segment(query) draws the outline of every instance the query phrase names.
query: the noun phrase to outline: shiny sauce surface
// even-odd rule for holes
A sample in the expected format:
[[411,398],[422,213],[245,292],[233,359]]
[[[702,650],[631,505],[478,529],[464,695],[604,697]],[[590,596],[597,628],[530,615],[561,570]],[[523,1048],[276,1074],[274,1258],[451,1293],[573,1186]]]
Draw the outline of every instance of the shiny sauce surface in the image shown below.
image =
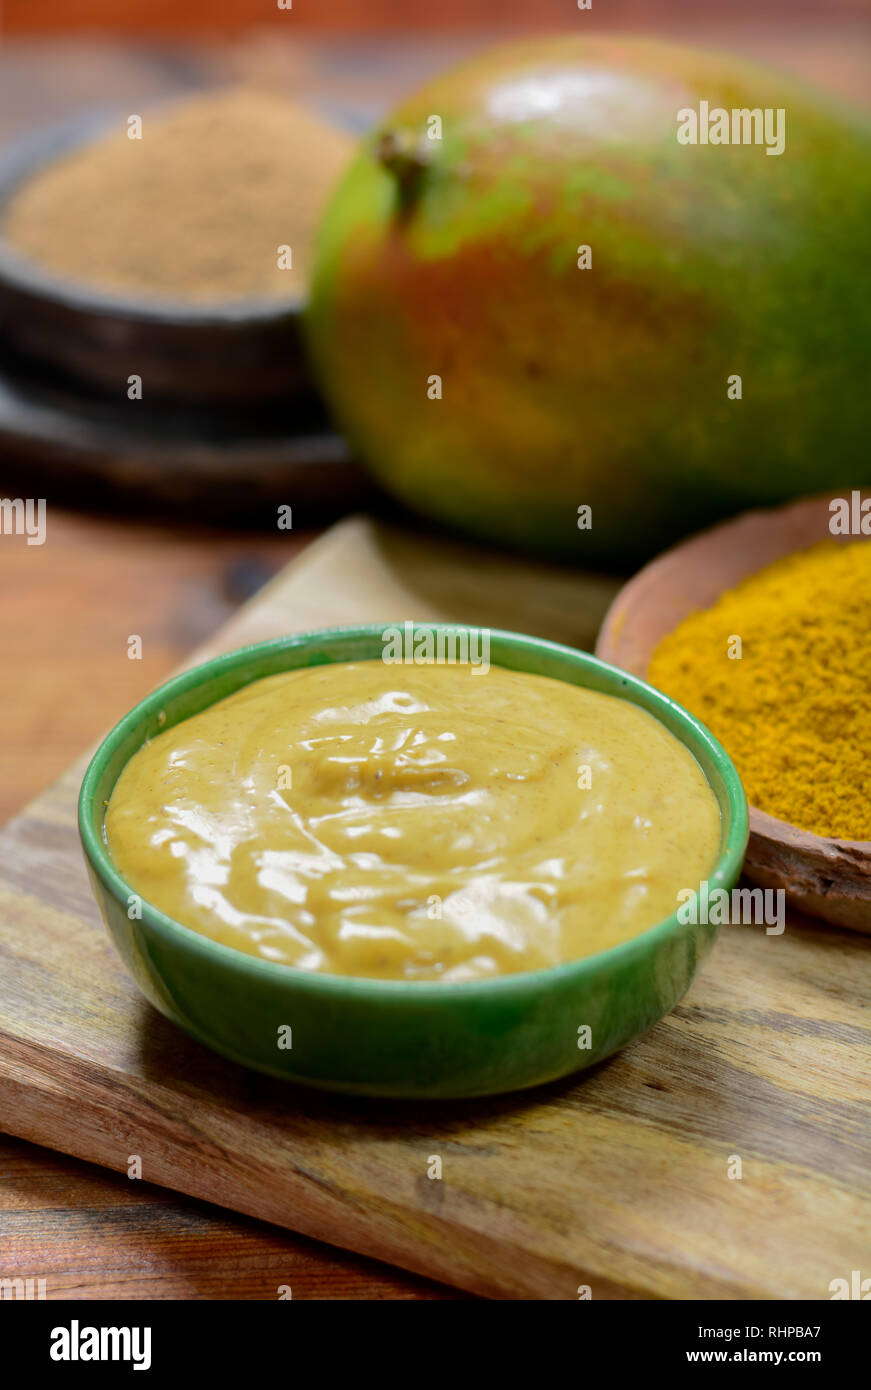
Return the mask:
[[199,933],[264,959],[310,971],[386,979],[463,981],[546,967],[585,956],[637,935],[675,911],[680,889],[695,889],[713,868],[719,847],[720,815],[713,793],[693,756],[653,717],[629,702],[550,679],[498,668],[474,675],[469,666],[363,663],[314,666],[260,680],[150,740],[126,765],[112,794],[105,821],[110,856],[134,892]]

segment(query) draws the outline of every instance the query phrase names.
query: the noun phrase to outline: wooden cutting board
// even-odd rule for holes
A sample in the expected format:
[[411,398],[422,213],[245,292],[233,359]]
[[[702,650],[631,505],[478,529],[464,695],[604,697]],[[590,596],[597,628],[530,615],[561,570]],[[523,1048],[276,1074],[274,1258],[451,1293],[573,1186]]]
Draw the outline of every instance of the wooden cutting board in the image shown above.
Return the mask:
[[[0,832],[0,1127],[16,1135],[122,1172],[139,1155],[143,1178],[490,1296],[576,1299],[585,1285],[594,1297],[829,1298],[831,1280],[871,1274],[871,1175],[868,984],[869,939],[793,919],[779,938],[756,928],[726,928],[687,998],[644,1038],[587,1076],[514,1097],[423,1105],[323,1097],[246,1072],[203,1049],[141,1001],[103,932],[88,886],[75,830],[75,799],[84,761]],[[608,580],[544,568],[352,521],[330,531],[232,620],[196,659],[245,642],[332,622],[443,618],[522,629],[589,647],[616,584]],[[427,1177],[433,1155],[442,1159],[442,1179]]]

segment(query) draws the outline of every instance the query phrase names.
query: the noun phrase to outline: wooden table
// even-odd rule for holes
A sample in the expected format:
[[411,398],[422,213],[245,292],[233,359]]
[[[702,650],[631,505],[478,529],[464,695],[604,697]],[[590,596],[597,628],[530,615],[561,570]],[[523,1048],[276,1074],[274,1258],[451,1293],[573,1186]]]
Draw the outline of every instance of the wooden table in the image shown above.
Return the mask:
[[[88,518],[51,511],[46,547],[28,548],[21,537],[0,537],[0,715],[3,725],[3,776],[0,780],[0,819],[4,819],[53,778],[304,544],[308,537],[231,534],[175,524],[145,526],[120,518]],[[185,1198],[176,1197],[17,1141],[0,1139],[0,1277],[47,1275],[56,1294],[72,1298],[275,1298],[280,1284],[292,1284],[295,1298],[449,1298],[461,1295],[422,1280]],[[95,103],[159,96],[212,76],[267,70],[278,80],[373,116],[391,96],[481,39],[417,38],[385,50],[338,42],[283,45],[271,35],[267,45],[254,38],[231,49],[133,50],[107,42],[70,48],[57,42],[8,44],[0,51],[0,139]],[[743,49],[861,100],[867,88],[867,29],[858,18],[787,24],[668,19],[668,13],[655,27],[674,36]],[[142,660],[127,660],[127,638],[142,637]],[[603,28],[595,11],[584,20]]]

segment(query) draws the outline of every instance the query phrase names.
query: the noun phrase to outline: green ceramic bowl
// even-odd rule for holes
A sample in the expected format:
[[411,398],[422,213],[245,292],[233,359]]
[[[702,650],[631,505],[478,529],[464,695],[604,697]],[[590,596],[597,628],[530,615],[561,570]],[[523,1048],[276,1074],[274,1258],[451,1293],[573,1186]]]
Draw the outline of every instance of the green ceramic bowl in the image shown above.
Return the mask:
[[[132,710],[105,739],[87,770],[80,794],[79,825],[94,891],[110,934],[130,972],[153,1005],[204,1044],[239,1063],[298,1083],[350,1093],[395,1097],[470,1097],[535,1086],[597,1063],[651,1027],[681,999],[717,932],[715,925],[682,925],[674,915],[628,942],[566,965],[479,982],[451,983],[380,981],[310,973],[258,959],[207,939],[143,902],[140,918],[127,916],[132,890],[113,866],[104,836],[104,812],[122,767],[147,740],[260,677],[315,664],[380,658],[384,625],[333,629],[288,637],[230,652],[169,681]],[[722,816],[721,852],[708,882],[731,890],[740,872],[748,835],[747,807],[739,777],[725,752],[702,725],[670,699],[643,682],[580,651],[522,635],[490,631],[491,663],[562,680],[632,701],[658,718],[697,758],[717,798]],[[592,1046],[580,1047],[579,1029],[590,1028]]]

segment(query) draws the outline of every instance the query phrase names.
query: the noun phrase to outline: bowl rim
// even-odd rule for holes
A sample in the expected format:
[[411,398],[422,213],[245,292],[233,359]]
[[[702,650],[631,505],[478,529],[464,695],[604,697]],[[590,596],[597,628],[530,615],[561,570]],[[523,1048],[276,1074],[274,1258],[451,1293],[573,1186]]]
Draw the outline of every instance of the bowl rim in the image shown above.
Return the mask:
[[[385,630],[402,624],[385,622],[336,626],[292,634],[240,647],[211,658],[170,678],[133,706],[100,743],[85,772],[78,797],[78,827],[85,855],[102,886],[121,905],[133,895],[140,900],[142,916],[139,922],[193,955],[230,967],[252,980],[280,981],[338,998],[349,994],[384,1002],[406,997],[430,1003],[437,998],[489,998],[560,982],[633,959],[683,928],[675,912],[636,935],[603,950],[556,965],[479,980],[443,981],[387,980],[303,970],[285,963],[269,961],[216,941],[162,912],[134,890],[113,865],[104,836],[106,802],[98,817],[94,814],[98,789],[107,764],[117,748],[144,721],[159,714],[162,704],[262,656],[316,644],[321,647],[355,638],[381,637]],[[704,747],[721,776],[725,795],[720,796],[702,769],[723,817],[728,808],[729,829],[706,881],[713,888],[738,881],[749,835],[748,808],[741,780],[729,756],[703,723],[655,687],[587,652],[531,635],[461,623],[415,621],[414,630],[486,631],[504,647],[523,654],[531,649],[602,675],[642,698],[632,702],[664,723],[657,711],[666,712],[697,744]],[[674,733],[684,747],[699,761],[692,743]]]

